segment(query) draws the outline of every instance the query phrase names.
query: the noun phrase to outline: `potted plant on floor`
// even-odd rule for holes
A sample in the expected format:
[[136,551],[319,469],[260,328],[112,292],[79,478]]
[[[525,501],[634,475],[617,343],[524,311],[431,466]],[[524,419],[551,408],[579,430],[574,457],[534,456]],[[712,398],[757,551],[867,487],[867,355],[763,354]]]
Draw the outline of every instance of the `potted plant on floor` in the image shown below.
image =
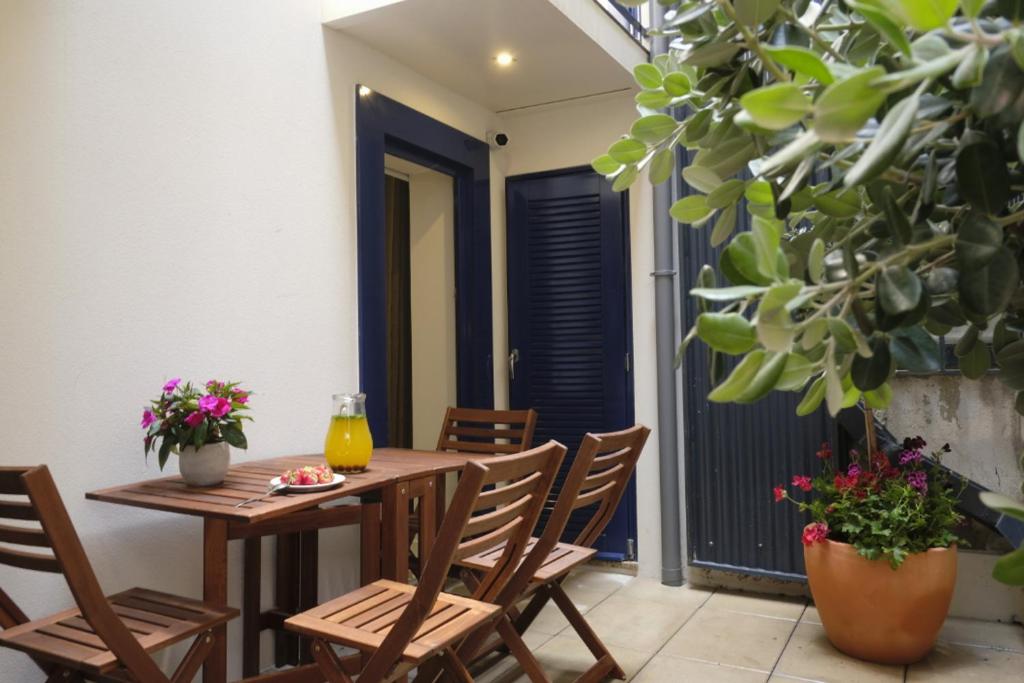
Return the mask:
[[[791,501],[814,520],[804,528],[803,537],[805,562],[810,588],[828,638],[839,650],[858,658],[886,664],[908,664],[920,660],[930,651],[948,612],[956,577],[956,545],[960,540],[953,530],[963,517],[956,511],[957,489],[938,468],[928,471],[924,466],[923,438],[905,439],[901,450],[891,456],[877,450],[869,457],[852,452],[849,467],[838,469],[828,443],[817,453],[823,462],[822,474],[814,478],[802,475],[792,477],[792,491],[781,485],[774,488],[775,501]],[[936,461],[948,448],[948,444],[932,455]]]
[[190,383],[182,383],[178,377],[165,383],[160,396],[143,413],[141,425],[146,431],[143,450],[147,456],[153,449],[157,452],[159,465],[162,470],[171,452],[178,453],[180,471],[186,483],[192,486],[212,486],[222,482],[230,464],[230,446],[245,449],[247,444],[242,425],[242,420],[252,420],[245,412],[248,408],[249,392],[240,388],[238,383],[210,380],[205,385],[205,391],[199,390]]

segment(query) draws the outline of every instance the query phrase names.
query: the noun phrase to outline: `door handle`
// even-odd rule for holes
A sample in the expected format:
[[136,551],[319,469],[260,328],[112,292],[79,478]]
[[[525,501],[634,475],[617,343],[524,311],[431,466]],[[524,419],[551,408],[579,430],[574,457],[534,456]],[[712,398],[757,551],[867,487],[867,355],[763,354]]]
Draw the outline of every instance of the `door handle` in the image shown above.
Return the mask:
[[513,348],[509,354],[508,358],[509,376],[510,381],[515,381],[515,367],[520,358],[520,354],[518,348]]

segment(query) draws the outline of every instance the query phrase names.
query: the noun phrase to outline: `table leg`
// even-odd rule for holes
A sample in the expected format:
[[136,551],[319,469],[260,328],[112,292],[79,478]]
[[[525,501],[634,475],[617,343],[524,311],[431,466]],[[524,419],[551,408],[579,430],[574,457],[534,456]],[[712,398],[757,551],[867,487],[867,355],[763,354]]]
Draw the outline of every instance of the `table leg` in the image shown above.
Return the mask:
[[420,523],[418,549],[419,568],[421,573],[430,554],[437,535],[437,500],[436,477],[429,477],[423,483],[423,488],[425,492],[420,501],[419,506]]
[[381,505],[379,501],[364,499],[361,504],[360,540],[361,554],[360,579],[360,585],[367,585],[381,578]]
[[[319,531],[314,529],[301,532],[300,537],[300,565],[299,600],[298,611],[303,612],[318,605],[318,551]],[[313,663],[313,658],[310,649],[310,640],[301,637],[299,643],[299,665]]]
[[262,540],[259,536],[244,539],[243,596],[242,627],[243,677],[257,676],[259,672],[260,648],[260,634],[262,617],[260,596],[262,560]]
[[[298,532],[277,535],[275,591],[275,607],[289,614],[296,614],[298,610],[298,583],[300,568],[298,561],[300,545]],[[294,665],[298,663],[299,650],[298,637],[295,633],[279,630],[274,632],[275,648],[275,665],[281,667],[289,664]]]
[[[226,520],[204,518],[203,560],[203,600],[218,606],[226,606],[228,598],[228,559],[227,555],[228,537],[228,524]],[[213,632],[214,642],[210,653],[203,666],[203,683],[225,683],[227,679],[227,626],[219,626]]]
[[382,489],[382,532],[381,537],[382,577],[404,583],[408,582],[409,564],[408,560],[409,548],[409,485],[405,482],[390,483]]

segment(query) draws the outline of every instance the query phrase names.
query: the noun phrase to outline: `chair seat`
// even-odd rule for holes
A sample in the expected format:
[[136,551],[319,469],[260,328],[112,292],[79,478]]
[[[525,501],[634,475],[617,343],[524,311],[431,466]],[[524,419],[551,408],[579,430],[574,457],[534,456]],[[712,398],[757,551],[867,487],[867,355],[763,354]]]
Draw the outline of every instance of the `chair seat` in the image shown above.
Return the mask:
[[[547,583],[567,573],[578,566],[588,561],[597,553],[596,549],[558,542],[534,574],[533,581]],[[459,560],[455,564],[476,570],[485,571],[491,569],[501,557],[504,551],[504,543],[494,548],[485,552]],[[539,540],[535,537],[531,537],[524,556],[528,555]]]
[[[238,611],[232,608],[215,607],[202,602],[138,587],[107,598],[115,612],[147,652],[153,652],[189,637],[223,624],[238,615]],[[0,632],[0,645],[19,650],[44,660],[55,661],[74,669],[94,673],[109,673],[120,666],[117,658],[95,633],[78,609],[71,609],[54,615],[15,626]]]
[[[317,637],[364,651],[376,650],[412,599],[417,587],[387,580],[380,580],[288,619],[285,623],[290,629],[311,637]],[[409,662],[420,662],[436,654],[495,616],[499,610],[497,606],[441,592],[425,620],[403,653],[403,659]]]

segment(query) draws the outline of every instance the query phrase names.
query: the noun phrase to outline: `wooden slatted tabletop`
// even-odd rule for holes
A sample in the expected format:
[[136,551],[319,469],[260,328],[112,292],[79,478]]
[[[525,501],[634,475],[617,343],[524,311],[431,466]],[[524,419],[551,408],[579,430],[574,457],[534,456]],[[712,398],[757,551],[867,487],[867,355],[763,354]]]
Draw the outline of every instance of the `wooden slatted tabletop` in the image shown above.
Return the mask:
[[187,486],[178,475],[123,485],[87,493],[88,499],[236,522],[249,523],[275,518],[341,498],[374,491],[394,483],[459,470],[470,460],[485,459],[489,456],[387,448],[375,449],[369,468],[363,472],[346,474],[346,479],[339,487],[315,493],[283,493],[235,508],[243,500],[266,493],[270,479],[291,468],[324,463],[323,455],[288,456],[239,463],[232,466],[224,482],[218,486],[198,488]]

